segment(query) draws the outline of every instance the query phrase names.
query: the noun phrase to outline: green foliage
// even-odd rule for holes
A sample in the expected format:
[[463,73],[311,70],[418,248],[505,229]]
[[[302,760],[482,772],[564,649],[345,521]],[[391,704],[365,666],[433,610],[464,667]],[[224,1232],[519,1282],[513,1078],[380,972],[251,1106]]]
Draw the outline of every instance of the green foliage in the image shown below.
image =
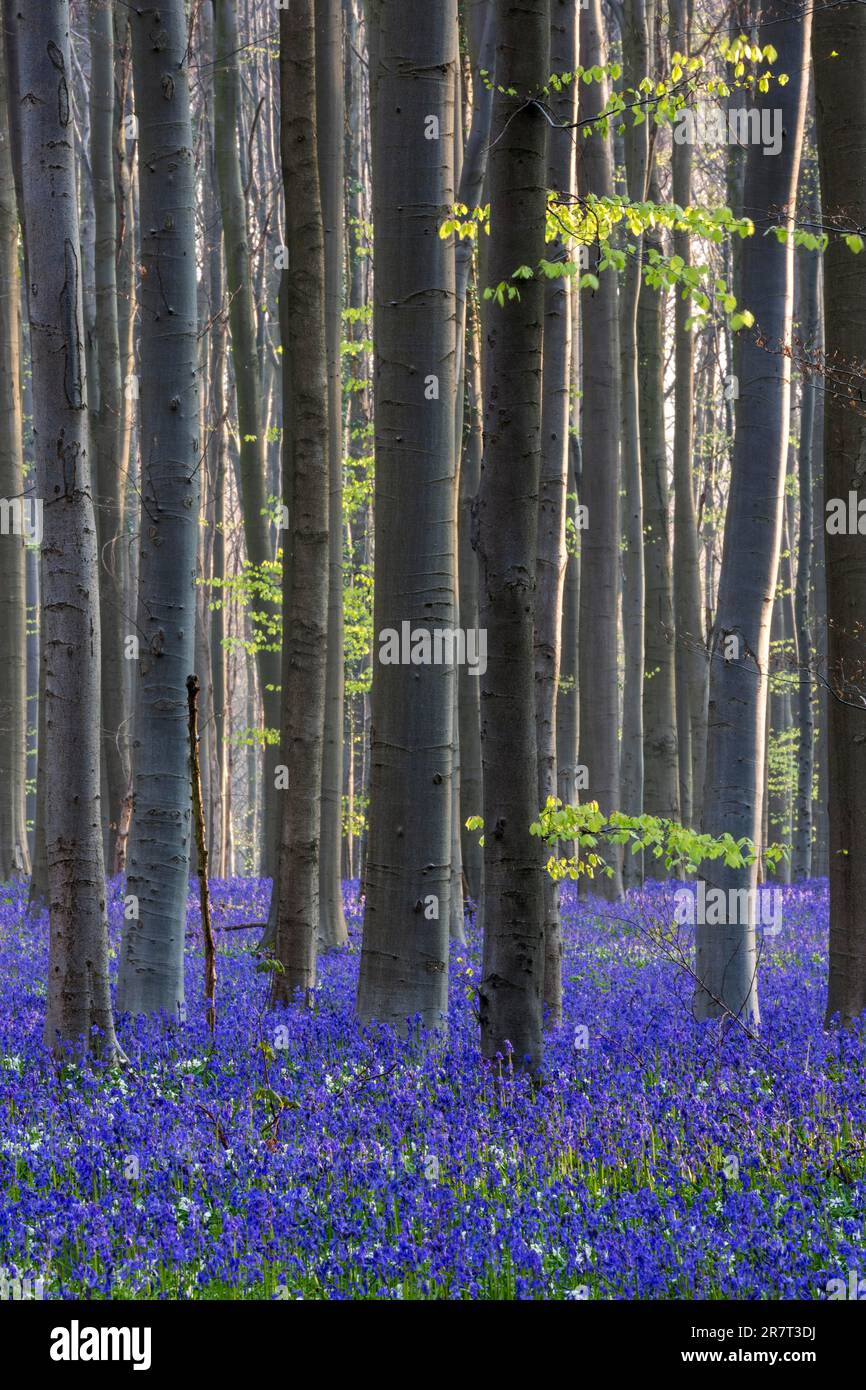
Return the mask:
[[[586,876],[592,879],[597,872],[612,876],[613,870],[598,851],[603,844],[629,846],[633,854],[643,851],[656,860],[662,860],[667,871],[675,870],[683,874],[696,873],[703,862],[721,859],[728,868],[743,868],[753,863],[760,857],[756,846],[747,836],[736,840],[727,832],[720,836],[701,833],[668,819],[645,814],[634,816],[619,812],[602,813],[596,802],[565,806],[559,798],[549,798],[540,816],[529,831],[553,846],[562,841],[575,842],[579,853],[568,858],[552,855],[546,867],[554,880]],[[776,864],[786,851],[786,846],[772,845],[765,848],[764,857],[769,866]]]
[[[663,860],[666,871],[676,870],[683,875],[696,873],[703,862],[722,859],[728,868],[742,868],[752,864],[760,857],[753,841],[746,836],[736,840],[727,832],[720,836],[701,833],[668,819],[646,814],[634,816],[619,812],[602,813],[596,801],[567,806],[558,798],[549,797],[537,821],[530,826],[530,833],[554,847],[561,842],[575,843],[579,852],[567,858],[553,854],[547,861],[547,870],[553,880],[576,879],[583,875],[592,880],[597,873],[611,877],[614,871],[599,851],[605,845],[630,846],[632,855],[642,851],[656,860]],[[787,854],[789,847],[776,844],[765,847],[763,856],[768,866],[773,867]],[[466,820],[466,829],[473,830],[483,829],[483,817],[475,815]]]
[[357,839],[365,832],[367,825],[367,817],[369,800],[366,796],[356,795],[350,812],[348,797],[344,795],[342,799],[343,810],[342,823],[342,832],[344,840],[348,838],[350,834]]
[[[622,195],[602,197],[593,194],[566,203],[554,192],[548,197],[546,241],[563,243],[570,248],[595,247],[594,273],[587,270],[580,278],[579,287],[598,290],[598,275],[606,270],[624,271],[628,255],[637,255],[637,245],[627,241],[624,247],[613,242],[622,233],[637,238],[651,231],[686,232],[693,238],[717,245],[734,236],[745,238],[755,234],[755,224],[750,217],[736,217],[728,207],[708,208],[632,200]],[[733,331],[752,326],[755,320],[748,310],[738,310],[737,301],[726,281],[718,276],[709,263],[688,264],[680,255],[664,255],[657,247],[648,247],[642,267],[643,278],[652,289],[675,289],[695,307],[688,326],[702,327],[713,314],[726,317]],[[452,207],[453,216],[442,223],[440,235],[476,236],[479,228],[489,233],[489,205],[469,211],[461,204]],[[575,259],[552,261],[542,257],[535,269],[523,264],[512,273],[511,280],[526,281],[536,275],[550,279],[576,276],[580,267]],[[507,301],[520,298],[517,286],[506,281],[484,289],[483,297],[504,307]]]

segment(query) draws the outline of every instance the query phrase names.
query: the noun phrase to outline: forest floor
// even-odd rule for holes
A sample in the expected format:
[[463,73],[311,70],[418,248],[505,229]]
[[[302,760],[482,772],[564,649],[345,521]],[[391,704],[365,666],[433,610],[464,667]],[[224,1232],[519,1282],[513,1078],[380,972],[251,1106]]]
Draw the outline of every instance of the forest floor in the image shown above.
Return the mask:
[[[490,1071],[480,1063],[474,1000],[480,943],[470,927],[468,947],[452,949],[449,1042],[399,1041],[386,1029],[362,1030],[351,1015],[361,944],[357,885],[345,885],[351,947],[323,958],[315,1010],[266,1011],[268,979],[253,951],[259,933],[218,931],[218,1019],[213,1042],[206,1029],[196,889],[189,905],[186,1026],[168,1031],[153,1020],[119,1020],[119,1036],[131,1066],[106,1070],[54,1064],[41,1044],[47,949],[46,919],[28,920],[18,888],[0,889],[0,1268],[44,1281],[45,1297],[292,1298],[827,1298],[831,1280],[866,1274],[866,1033],[824,1032],[827,885],[817,882],[784,890],[783,930],[763,945],[761,1041],[693,1021],[689,975],[669,959],[672,888],[653,885],[617,906],[576,899],[572,884],[562,889],[566,935],[564,1025],[548,1034],[544,1083],[535,1089],[505,1064]],[[212,884],[217,927],[266,918],[268,884],[240,879]],[[111,894],[112,956],[116,958],[123,909],[118,882]]]

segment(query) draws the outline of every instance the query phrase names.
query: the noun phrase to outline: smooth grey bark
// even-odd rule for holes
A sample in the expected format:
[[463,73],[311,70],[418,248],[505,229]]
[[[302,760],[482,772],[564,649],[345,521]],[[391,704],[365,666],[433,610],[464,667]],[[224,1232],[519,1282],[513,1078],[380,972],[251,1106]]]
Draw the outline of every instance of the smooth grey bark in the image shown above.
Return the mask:
[[[620,420],[618,366],[617,285],[615,275],[607,270],[599,276],[599,290],[583,290],[581,306],[582,348],[582,475],[581,504],[588,508],[588,526],[581,534],[581,565],[579,654],[580,672],[580,761],[588,770],[588,800],[596,801],[604,813],[620,810],[618,662],[618,607],[620,560],[619,451],[617,434],[610,422]],[[614,195],[610,139],[596,130],[583,141],[578,173],[579,194]],[[580,48],[582,65],[587,68],[607,63],[607,50],[599,0],[591,0],[587,9],[581,9]],[[608,102],[607,81],[580,85],[579,116],[582,122],[596,117]],[[614,873],[593,884],[606,897],[616,899],[623,893],[619,855],[614,851],[607,856]]]
[[[674,373],[675,389],[673,467],[674,492],[673,583],[676,642],[675,662],[680,814],[685,824],[696,827],[700,824],[706,758],[708,678],[707,652],[702,620],[699,550],[692,473],[694,442],[694,348],[692,332],[685,327],[691,311],[689,303],[677,293],[674,303]],[[690,205],[693,151],[689,143],[673,143],[671,156],[673,201],[683,207]],[[669,0],[670,51],[690,52],[692,0]],[[673,250],[687,264],[692,263],[689,232],[674,231]]]
[[[578,498],[573,457],[578,450],[572,447],[569,475],[569,490],[567,495],[568,517],[574,526],[567,536],[567,561],[563,600],[560,677],[557,698],[557,794],[565,806],[578,803],[577,769],[578,751],[578,629],[580,577],[580,553],[576,527]],[[575,303],[578,296],[573,292]]]
[[291,525],[283,555],[283,630],[282,742],[287,780],[281,798],[276,957],[283,969],[272,977],[271,1003],[289,1003],[297,990],[312,991],[316,981],[317,940],[320,929],[320,865],[327,652],[329,625],[329,481],[332,464],[329,445],[330,389],[326,315],[327,277],[316,116],[316,0],[295,0],[290,10],[280,12],[280,140],[289,263],[283,279],[284,369],[283,488]]
[[[815,373],[803,374],[800,397],[800,433],[798,455],[799,517],[795,600],[797,665],[797,693],[796,700],[798,733],[795,826],[790,876],[795,880],[809,878],[812,871],[812,809],[814,758],[814,737],[812,643],[809,608],[814,540],[813,535],[813,441],[817,394],[820,384]],[[819,330],[819,284],[820,254],[801,248],[797,257],[800,297],[799,319],[803,356],[812,359],[817,349]],[[824,520],[819,515],[819,527]]]
[[[572,336],[572,300],[570,280],[564,276],[544,283],[541,452],[536,570],[534,660],[539,809],[557,795],[557,697],[560,675],[563,595],[566,567],[566,500],[570,454],[570,404]],[[558,1026],[562,1017],[562,941],[558,884],[546,873],[543,880],[544,926],[544,998],[550,1026]],[[575,73],[578,55],[578,14],[571,0],[550,0],[550,69],[554,74]],[[571,128],[551,132],[548,140],[547,181],[549,189],[570,204],[575,194],[575,147]],[[573,127],[577,109],[577,81],[570,81],[549,96],[550,114],[561,127]],[[546,260],[567,262],[568,246],[563,239],[548,246]]]
[[[366,306],[370,258],[362,253],[364,220],[367,209],[365,180],[368,166],[365,157],[366,131],[366,68],[364,32],[360,14],[360,0],[344,0],[345,33],[345,106],[347,115],[345,138],[345,236],[347,308],[351,311],[344,330],[349,341],[358,342],[359,365],[353,373],[364,385],[348,394],[345,409],[345,456],[348,461],[367,451],[367,439],[370,428],[371,370],[368,350],[369,329],[359,316]],[[346,699],[347,726],[346,777],[347,831],[344,842],[344,878],[358,878],[358,838],[355,833],[355,818],[359,785],[363,794],[366,748],[358,731],[364,727],[364,696],[352,691]],[[350,576],[360,549],[350,522],[345,527]]]
[[497,77],[489,167],[491,236],[486,269],[488,285],[513,284],[512,275],[521,265],[534,268],[534,278],[520,282],[519,298],[492,305],[486,324],[488,367],[485,380],[485,437],[478,515],[481,625],[487,630],[488,664],[482,679],[482,740],[485,836],[484,855],[485,901],[484,946],[479,1001],[482,1053],[490,1061],[510,1053],[517,1068],[538,1069],[542,1055],[542,1006],[544,983],[543,855],[541,842],[529,833],[537,812],[538,776],[533,658],[542,413],[542,358],[545,294],[537,266],[545,251],[548,122],[526,98],[543,88],[549,74],[550,6],[547,0],[497,0]]
[[187,25],[183,0],[170,0],[158,8],[130,12],[139,150],[141,245],[140,439],[141,443],[141,507],[137,628],[140,642],[134,728],[134,809],[127,868],[127,893],[137,900],[138,917],[127,920],[122,945],[117,998],[118,1009],[136,1014],[160,1011],[175,1019],[184,1012],[183,954],[189,881],[191,816],[186,680],[194,666],[200,476],[202,460],[199,432],[199,367],[195,245],[194,164],[189,102]]
[[[451,746],[450,867],[448,910],[449,934],[451,941],[465,942],[465,884],[462,860],[461,813],[461,763],[459,729],[459,666],[452,687]],[[455,326],[455,390],[453,428],[454,449],[458,472],[456,503],[459,509],[459,476],[465,387],[460,379],[465,373],[465,306],[462,314],[458,311]],[[455,188],[459,188],[463,162],[464,128],[464,98],[462,64],[460,56],[460,39],[458,30],[458,60],[453,71],[454,91],[454,117],[452,129],[453,155],[453,175]],[[458,625],[460,621],[459,535],[457,545],[454,604]],[[459,525],[459,513],[455,517],[455,526]]]
[[[866,822],[863,807],[866,748],[862,702],[864,683],[863,615],[866,610],[866,536],[826,532],[824,539],[826,564],[828,681],[833,689],[829,699],[829,859],[830,923],[827,1022],[854,1023],[866,1007]],[[812,48],[823,223],[831,229],[861,227],[866,221],[866,84],[862,81],[866,56],[866,13],[861,6],[838,8],[827,5],[816,10]],[[832,230],[824,257],[825,351],[834,381],[824,400],[824,498],[847,498],[850,491],[866,496],[866,433],[859,394],[860,371],[866,352],[866,276],[860,256],[852,255],[842,236]]]
[[[214,317],[210,337],[211,367],[210,416],[211,483],[214,529],[212,559],[213,578],[219,584],[226,576],[225,509],[228,463],[225,384],[227,347],[226,319],[223,304],[224,281],[221,232],[215,228],[210,257],[211,300]],[[214,720],[214,759],[218,784],[219,824],[212,829],[212,862],[217,877],[228,877],[229,809],[230,803],[227,716],[226,601],[223,591],[218,590],[210,617],[210,638]]]
[[[786,753],[791,725],[791,709],[788,688],[789,662],[791,633],[788,626],[785,593],[787,584],[784,554],[789,543],[787,529],[783,523],[779,578],[771,625],[769,677],[767,756],[765,760],[765,826],[762,843],[790,843],[791,813],[790,788],[787,783]],[[775,876],[782,881],[787,881],[785,873],[786,865],[783,861],[775,870]]]
[[[216,192],[213,90],[213,80],[206,81],[201,118],[204,234],[201,283],[208,290],[202,305],[207,318],[207,331],[202,335],[207,388],[202,394],[202,437],[206,444],[206,501],[204,509],[204,551],[208,579],[214,588],[204,591],[197,633],[201,632],[209,681],[203,692],[207,702],[208,758],[203,761],[202,774],[210,782],[210,809],[206,824],[209,866],[215,878],[227,877],[226,856],[227,783],[225,607],[229,598],[223,586],[226,574],[225,495],[227,484],[227,414],[226,395],[227,327],[225,303],[222,226]],[[204,54],[215,52],[212,7],[205,6],[201,13],[201,43]]]
[[[239,477],[247,558],[257,568],[273,560],[268,507],[266,423],[263,403],[247,223],[247,207],[241,171],[240,152],[242,101],[240,70],[242,50],[238,32],[235,0],[213,0],[216,59],[214,74],[215,116],[215,155],[223,223],[231,355],[234,371],[239,441]],[[266,742],[263,761],[263,874],[273,876],[279,820],[275,770],[281,756],[278,744]],[[280,652],[263,646],[255,653],[266,729],[276,730],[280,722]],[[262,605],[274,619],[270,605]]]
[[[678,751],[676,719],[675,658],[676,653],[670,525],[670,506],[664,408],[664,348],[665,296],[661,290],[645,285],[641,289],[638,317],[640,388],[641,472],[643,498],[645,599],[645,681],[643,695],[644,768],[643,810],[648,814],[676,821],[680,820]],[[663,861],[647,859],[646,873],[653,877],[665,877]],[[660,241],[650,233],[645,240],[646,250],[661,250]],[[650,188],[653,201],[660,201],[657,185]]]
[[[827,658],[827,616],[824,505],[824,390],[819,390],[816,396],[812,435],[813,516],[817,521],[813,528],[812,586],[811,599],[811,628],[814,638],[814,654],[815,670],[823,679],[819,679],[816,704],[817,736],[815,747],[817,774],[816,798],[813,802],[812,815],[815,832],[812,861],[812,872],[815,877],[829,876],[829,850],[828,693],[825,683],[828,679]],[[819,270],[818,296],[819,300],[817,353],[822,353],[824,345],[823,319],[823,265]]]
[[22,205],[24,211],[33,384],[33,429],[39,495],[44,504],[42,547],[42,619],[44,639],[45,736],[38,753],[49,771],[45,789],[45,838],[49,880],[50,952],[44,1040],[52,1048],[78,1043],[108,1058],[117,1052],[109,991],[106,906],[101,834],[98,725],[100,644],[95,520],[91,490],[75,154],[72,118],[69,13],[67,0],[48,0],[37,9],[6,11],[16,35],[17,80],[14,84],[20,122]]
[[[136,631],[138,555],[137,539],[140,519],[137,416],[138,382],[135,352],[137,321],[136,301],[138,265],[136,144],[127,118],[134,114],[132,95],[132,55],[127,6],[120,0],[114,4],[116,118],[114,129],[117,225],[116,272],[118,339],[122,382],[121,421],[117,466],[121,487],[123,526],[114,552],[115,574],[121,610],[118,615],[123,642]],[[121,675],[126,722],[117,741],[123,753],[125,789],[115,842],[115,858],[105,865],[109,873],[125,872],[133,795],[130,734],[135,686],[135,663],[127,659],[125,644]]]
[[95,354],[98,373],[95,410],[91,410],[92,449],[97,483],[96,512],[99,552],[100,604],[102,643],[101,666],[101,726],[105,863],[110,867],[115,864],[117,836],[127,790],[126,720],[123,643],[126,628],[121,564],[125,485],[121,457],[124,417],[118,318],[116,178],[114,165],[116,126],[115,101],[115,46],[113,0],[90,0],[90,158],[94,205]]
[[701,545],[703,549],[703,631],[708,634],[712,628],[717,585],[716,537],[717,481],[720,447],[726,452],[727,440],[733,439],[733,403],[725,399],[723,443],[718,442],[714,427],[714,396],[716,389],[716,364],[721,369],[721,343],[724,339],[717,324],[706,329],[704,353],[696,371],[696,425],[693,470],[695,475],[704,478],[698,520]]
[[[795,499],[792,489],[786,483],[786,497],[781,564],[781,594],[783,626],[783,652],[787,675],[782,694],[782,718],[786,736],[784,747],[785,770],[783,832],[779,839],[790,847],[793,843],[795,792],[796,783],[795,748],[792,738],[794,727],[794,692],[790,671],[797,658],[794,567]],[[774,871],[774,877],[787,885],[791,880],[791,861],[788,855],[782,859]],[[789,446],[790,474],[794,471],[795,460],[793,448]]]
[[[742,302],[755,316],[755,331],[741,335],[734,446],[716,619],[711,642],[707,761],[702,825],[713,836],[728,831],[737,839],[746,835],[761,846],[766,749],[765,735],[771,619],[779,565],[789,427],[790,358],[778,348],[790,341],[793,301],[793,237],[784,248],[773,239],[757,235],[745,244],[742,257]],[[755,96],[756,105],[780,108],[783,136],[780,154],[767,159],[758,145],[750,146],[746,161],[744,197],[746,207],[784,210],[785,224],[792,227],[805,113],[811,12],[800,23],[761,28],[759,43],[773,42],[778,52],[778,71],[788,74],[789,84]],[[700,1018],[734,1017],[758,1026],[756,926],[751,911],[748,921],[696,927],[696,1012]],[[724,869],[718,860],[703,873],[708,884],[722,890],[755,888],[758,864],[744,870]]]
[[[480,483],[483,442],[483,412],[481,378],[481,329],[477,302],[470,302],[469,283],[474,247],[468,237],[455,245],[456,277],[458,374],[455,427],[460,462],[458,529],[458,568],[460,624],[465,632],[479,627],[479,582],[477,557],[472,543],[473,509]],[[495,69],[495,12],[493,0],[469,7],[466,19],[468,57],[472,80],[472,109],[456,200],[470,208],[479,206],[483,198],[493,100],[493,76]],[[457,811],[463,869],[467,890],[480,913],[483,896],[483,854],[478,833],[466,830],[465,819],[481,813],[483,795],[480,726],[480,681],[463,666],[458,670],[458,730],[460,793]]]
[[[187,684],[188,699],[194,694],[196,739],[195,755],[190,750],[190,773],[193,820],[190,872],[196,878],[201,896],[202,869],[209,867],[207,835],[214,818],[211,797],[210,758],[213,718],[213,697],[210,655],[208,601],[210,593],[212,539],[210,482],[205,452],[200,473],[200,499],[197,538],[197,573],[194,657],[195,691]],[[208,415],[210,400],[209,350],[208,335],[211,314],[210,259],[202,246],[201,263],[197,286],[199,373],[199,414],[198,435],[204,446],[208,436]],[[199,141],[206,142],[206,130],[201,123]],[[202,819],[201,828],[198,823],[199,812]],[[205,39],[205,52],[210,49]],[[206,33],[207,20],[202,25]]]
[[320,937],[324,948],[344,946],[349,939],[342,903],[341,854],[343,816],[343,737],[344,721],[342,427],[341,355],[342,321],[344,131],[342,25],[341,0],[316,0],[316,100],[318,157],[325,242],[325,305],[327,342],[329,482],[328,633],[321,813],[320,868]]
[[[26,526],[8,525],[0,535],[0,881],[30,873],[26,799],[27,748],[27,665]],[[13,168],[8,107],[4,23],[0,14],[0,405],[0,499],[6,506],[25,508],[18,516],[27,517],[24,491],[21,359],[20,284],[18,261],[18,212]]]
[[[31,865],[35,848],[36,773],[38,756],[37,737],[39,675],[39,558],[35,548],[31,547],[27,549],[26,560],[27,640],[26,674],[27,694],[27,777],[26,800],[27,831]],[[26,414],[32,418],[32,392],[29,407],[25,406]]]
[[373,164],[376,522],[370,802],[364,885],[366,900],[357,1008],[361,1021],[380,1020],[403,1032],[414,1015],[429,1029],[444,1028],[447,1002],[452,789],[451,784],[455,667],[446,663],[396,664],[381,660],[387,632],[400,633],[402,622],[426,633],[455,626],[457,474],[454,440],[455,344],[455,278],[453,246],[437,234],[446,209],[454,202],[453,135],[457,34],[456,0],[431,6],[424,0],[376,0],[368,6],[373,120]]
[[[480,484],[483,447],[483,416],[480,319],[477,302],[474,298],[467,315],[467,354],[465,380],[466,427],[461,458],[458,528],[459,532],[459,602],[460,622],[464,630],[479,629],[479,582],[477,558],[472,544],[473,510]],[[483,896],[483,853],[478,832],[466,830],[465,820],[482,814],[483,796],[480,725],[481,701],[480,679],[463,666],[458,671],[458,707],[461,793],[460,802],[463,867],[469,896],[480,913]]]
[[[623,687],[619,810],[637,816],[644,810],[645,761],[643,718],[645,667],[645,601],[643,496],[641,482],[642,441],[639,417],[639,377],[638,304],[644,293],[641,282],[642,237],[627,237],[635,249],[628,253],[619,297],[620,393],[622,428],[622,490],[621,515],[623,544],[622,571]],[[650,21],[645,0],[626,0],[622,13],[623,86],[627,93],[634,92],[649,70]],[[628,198],[641,203],[647,198],[649,174],[649,128],[646,122],[635,125],[631,117],[626,117],[623,146]],[[643,855],[624,855],[622,884],[627,888],[641,883]]]

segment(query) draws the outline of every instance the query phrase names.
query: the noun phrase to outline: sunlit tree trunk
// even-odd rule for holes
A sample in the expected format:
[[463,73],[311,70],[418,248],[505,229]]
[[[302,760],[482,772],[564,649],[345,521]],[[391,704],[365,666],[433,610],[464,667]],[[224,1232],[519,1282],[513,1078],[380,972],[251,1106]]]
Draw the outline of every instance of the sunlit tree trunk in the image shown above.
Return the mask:
[[[755,317],[755,329],[741,337],[734,448],[716,618],[711,645],[707,761],[702,822],[704,831],[717,836],[725,832],[761,843],[766,750],[765,735],[771,619],[778,573],[789,429],[790,359],[779,347],[790,342],[793,298],[793,238],[784,246],[759,234],[745,243],[742,258],[742,302]],[[759,42],[773,43],[778,52],[777,70],[790,76],[788,84],[754,96],[756,104],[780,109],[783,141],[779,154],[767,159],[760,144],[751,145],[747,154],[744,196],[745,206],[774,208],[786,226],[792,227],[805,113],[810,11],[800,23],[762,28]],[[759,1022],[755,920],[742,921],[739,912],[729,912],[727,925],[698,924],[696,1010],[700,1018],[733,1016],[755,1024]],[[757,864],[743,870],[729,869],[716,860],[703,872],[709,886],[723,890],[756,888]]]
[[[620,805],[616,808],[635,816],[643,811],[645,766],[643,725],[645,620],[644,532],[641,457],[643,448],[639,420],[638,333],[638,304],[644,293],[641,282],[642,237],[627,237],[634,249],[627,254],[619,301],[620,399],[622,426],[622,610],[624,666],[620,774]],[[649,68],[649,24],[645,0],[626,0],[622,13],[623,83],[628,93],[637,89]],[[627,120],[622,138],[628,198],[639,203],[647,198],[649,170],[648,123]],[[642,877],[642,856],[626,854],[623,865],[623,887],[635,886]]]
[[[539,809],[557,795],[556,729],[557,697],[560,676],[563,596],[566,566],[566,501],[570,455],[570,403],[572,335],[572,300],[570,280],[565,277],[545,282],[544,295],[542,423],[536,580],[534,649]],[[558,884],[547,874],[543,880],[545,961],[544,966],[544,1001],[554,1027],[562,1020],[562,944]],[[577,66],[578,20],[576,7],[568,0],[551,0],[550,72],[572,74]],[[570,203],[575,191],[575,148],[570,129],[552,133],[548,140],[547,181],[549,188]],[[550,96],[551,112],[561,126],[572,127],[576,117],[576,82],[569,82]],[[567,260],[570,253],[564,241],[547,248],[547,260]]]
[[[694,348],[692,331],[685,326],[691,312],[689,302],[677,294],[674,300],[674,371],[675,393],[673,459],[674,512],[673,543],[673,584],[676,638],[675,662],[680,814],[685,823],[696,828],[700,823],[706,751],[707,658],[702,618],[700,568],[692,473],[694,442]],[[673,201],[686,208],[691,202],[693,146],[685,142],[673,142],[671,156]],[[692,0],[669,0],[671,51],[690,52]],[[673,251],[687,264],[691,263],[690,235],[686,230],[673,232]]]
[[[620,420],[618,366],[617,285],[614,273],[606,270],[599,275],[599,288],[583,290],[581,308],[582,344],[582,477],[581,504],[588,508],[588,525],[581,533],[580,644],[580,763],[588,768],[587,799],[597,801],[604,812],[620,810],[619,753],[618,639],[618,603],[620,564],[619,450],[617,432],[610,422]],[[614,195],[610,139],[595,129],[582,143],[578,172],[579,193],[605,197]],[[588,9],[581,9],[580,50],[583,67],[604,66],[607,56],[600,0],[589,0]],[[606,80],[580,85],[579,119],[588,121],[604,109],[609,95]],[[594,886],[607,897],[618,898],[622,891],[619,857],[614,850],[607,855],[614,876],[601,878]]]
[[[0,536],[0,882],[29,872],[30,862],[26,823],[27,705],[27,610],[25,584],[25,527],[11,528]],[[0,404],[0,499],[5,504],[22,505],[24,486],[23,465],[20,296],[18,218],[10,139],[4,34],[5,26],[0,12]]]

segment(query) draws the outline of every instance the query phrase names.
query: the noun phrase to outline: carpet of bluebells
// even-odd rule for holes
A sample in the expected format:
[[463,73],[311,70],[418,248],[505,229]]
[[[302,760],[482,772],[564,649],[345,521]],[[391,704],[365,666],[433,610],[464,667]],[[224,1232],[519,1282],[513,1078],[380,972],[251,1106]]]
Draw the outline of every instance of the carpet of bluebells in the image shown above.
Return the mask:
[[[397,1039],[385,1028],[362,1029],[353,1018],[362,917],[355,884],[345,885],[351,946],[323,958],[315,1008],[270,1013],[255,932],[224,929],[267,916],[268,883],[236,879],[212,884],[218,947],[218,1023],[213,1044],[205,1023],[197,891],[188,907],[187,1024],[168,1030],[156,1020],[118,1020],[128,1067],[98,1068],[55,1063],[41,1045],[47,950],[46,919],[28,919],[20,889],[0,887],[0,1267],[45,1280],[45,1297],[283,1298],[825,1298],[828,1280],[866,1273],[866,1032],[824,1032],[828,899],[823,881],[784,890],[784,930],[762,947],[760,1039],[693,1020],[692,981],[664,945],[673,889],[654,884],[615,907],[562,890],[566,942],[564,1026],[548,1033],[543,1084],[480,1061],[475,996],[481,945],[470,921],[467,946],[452,947],[449,1040]],[[116,959],[123,908],[119,881],[110,895],[112,956]]]

